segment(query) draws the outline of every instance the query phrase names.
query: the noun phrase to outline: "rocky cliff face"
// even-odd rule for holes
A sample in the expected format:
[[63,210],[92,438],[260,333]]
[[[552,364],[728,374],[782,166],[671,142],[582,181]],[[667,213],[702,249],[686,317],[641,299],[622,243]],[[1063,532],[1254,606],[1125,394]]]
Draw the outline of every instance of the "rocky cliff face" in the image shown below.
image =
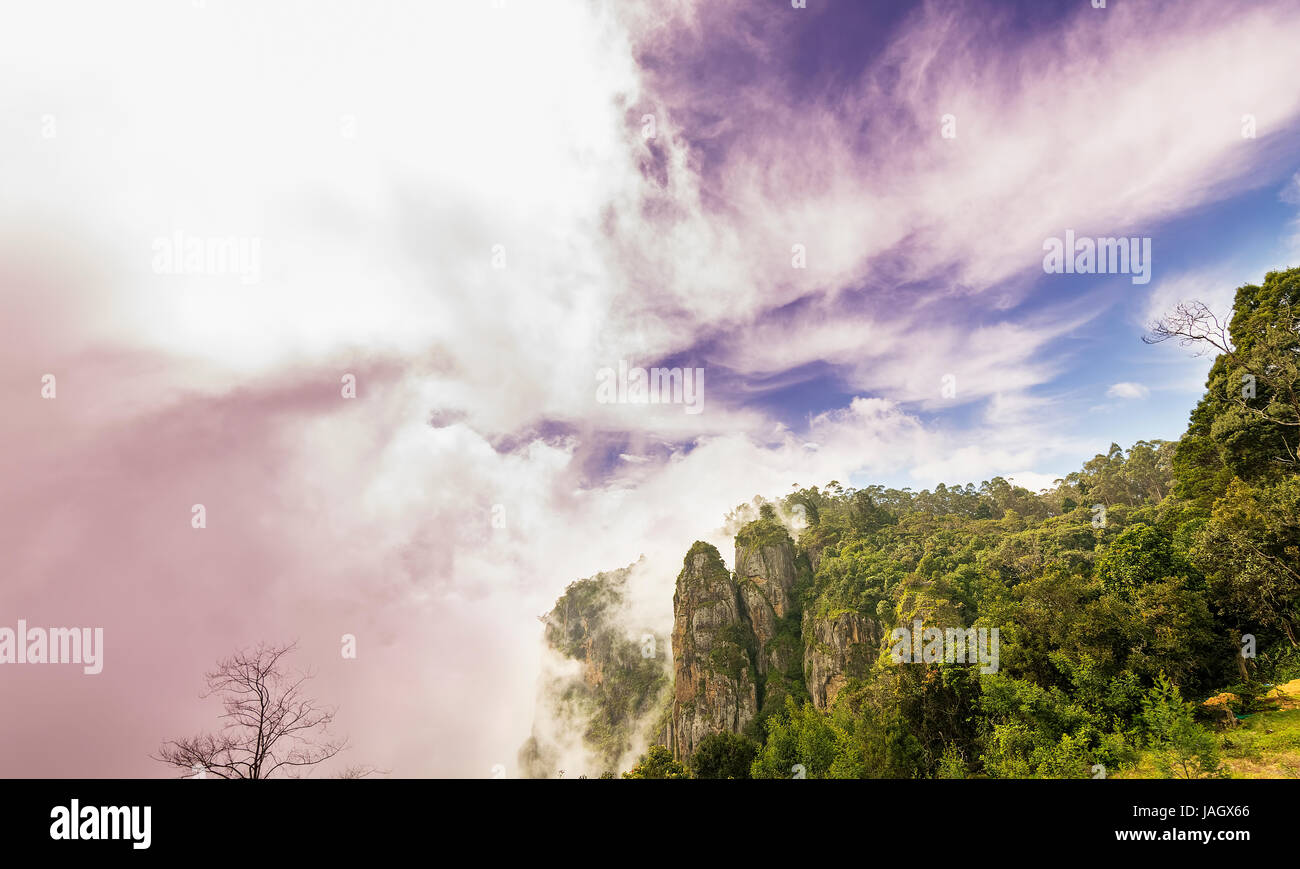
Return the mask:
[[735,575],[745,609],[756,639],[755,663],[759,678],[760,713],[764,715],[782,708],[786,695],[800,700],[804,697],[799,592],[800,562],[804,557],[798,554],[793,541],[783,526],[769,518],[753,522],[741,529],[736,538]]
[[777,526],[780,535],[769,533],[766,539],[759,533],[740,534],[736,540],[736,581],[757,641],[757,671],[764,676],[772,669],[781,670],[783,662],[780,658],[785,651],[776,647],[779,623],[790,616],[796,607],[792,597],[796,579],[793,544],[785,530]]
[[595,775],[630,765],[629,758],[659,736],[660,714],[669,690],[667,637],[634,623],[635,619],[627,610],[625,595],[634,565],[572,583],[543,620],[545,627],[546,653],[531,737],[518,752],[519,774],[523,777],[555,777],[562,768],[571,775]]
[[674,700],[669,722],[669,746],[679,759],[688,758],[705,735],[723,730],[740,733],[757,728],[764,716],[781,709],[788,695],[800,702],[805,698],[801,629],[800,577],[809,578],[810,571],[784,527],[770,516],[745,525],[736,536],[735,573],[730,575],[715,548],[698,541],[687,555],[674,599]]
[[755,638],[735,583],[715,547],[697,540],[686,555],[675,587],[672,644],[674,663],[674,684],[672,706],[668,726],[668,746],[678,758],[688,757],[706,734],[722,731],[741,732],[758,713],[757,672],[754,664]]
[[[705,736],[722,731],[757,736],[767,716],[781,710],[787,697],[826,709],[850,679],[867,677],[879,654],[884,632],[878,619],[819,597],[806,613],[804,598],[813,594],[812,548],[797,544],[770,512],[740,528],[735,537],[735,572],[728,570],[715,546],[696,541],[684,558],[673,598],[670,671],[664,664],[667,648],[648,661],[624,625],[615,628],[626,570],[572,584],[545,620],[548,646],[568,661],[582,664],[576,673],[552,678],[542,694],[550,712],[538,720],[565,721],[606,768],[625,767],[629,747],[654,742],[668,746],[679,760],[689,759]],[[535,723],[534,736],[520,753],[521,766],[531,775],[554,775],[564,754],[554,733],[548,738]],[[809,534],[819,556],[828,541]]]
[[850,678],[865,678],[879,652],[883,630],[877,621],[852,610],[819,616],[809,612],[804,615],[802,630],[805,643],[803,665],[807,689],[817,709],[824,709],[833,704],[836,696]]

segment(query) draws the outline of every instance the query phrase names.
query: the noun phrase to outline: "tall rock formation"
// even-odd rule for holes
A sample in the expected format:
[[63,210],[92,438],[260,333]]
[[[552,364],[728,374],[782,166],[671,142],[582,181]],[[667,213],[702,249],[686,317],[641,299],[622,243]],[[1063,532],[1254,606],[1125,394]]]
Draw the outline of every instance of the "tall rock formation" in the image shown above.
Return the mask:
[[772,518],[763,518],[745,525],[736,536],[735,575],[745,612],[755,636],[756,646],[755,664],[760,684],[760,709],[765,712],[779,710],[788,694],[799,698],[803,696],[802,649],[800,630],[800,609],[797,586],[799,578],[797,562],[804,557],[797,554],[793,541],[784,527]]
[[587,774],[591,777],[628,766],[650,741],[662,741],[660,715],[669,693],[666,637],[639,623],[627,604],[628,584],[636,565],[573,582],[544,618],[546,647],[532,734],[518,753],[519,775],[537,779],[556,776],[562,767],[571,775]]
[[[810,697],[818,709],[828,708],[849,680],[868,677],[880,651],[884,632],[869,595],[819,589],[806,547],[795,542],[770,509],[738,530],[735,540],[735,572],[728,570],[715,546],[697,540],[685,555],[674,593],[670,672],[659,652],[648,660],[639,645],[622,600],[631,567],[572,584],[544,620],[551,665],[544,678],[533,736],[519,754],[524,775],[550,776],[562,765],[576,770],[574,756],[581,754],[589,772],[626,768],[648,741],[666,745],[679,760],[687,761],[708,734],[726,731],[757,738],[767,716],[781,711],[788,696],[801,704]],[[809,534],[819,555],[833,537]]]
[[674,690],[668,728],[668,746],[677,758],[689,757],[704,736],[724,730],[740,734],[758,713],[758,683],[754,659],[756,642],[735,582],[714,546],[697,540],[688,551],[676,583],[672,645],[674,660]]
[[883,632],[878,621],[851,610],[816,615],[811,610],[804,615],[802,630],[805,645],[803,663],[806,685],[815,707],[824,710],[834,703],[835,697],[849,679],[866,677],[879,653]]
[[793,543],[785,529],[777,523],[761,520],[747,525],[736,537],[735,578],[757,641],[757,670],[760,675],[766,675],[770,669],[782,669],[780,660],[772,661],[773,656],[780,658],[785,650],[774,647],[780,621],[789,617],[795,608],[792,596],[796,579]]
[[752,722],[755,728],[768,714],[781,709],[787,696],[805,700],[801,630],[800,579],[810,580],[811,572],[785,528],[769,514],[742,527],[736,537],[735,574],[729,573],[715,548],[698,541],[687,554],[674,599],[674,699],[669,721],[669,746],[679,759],[687,759],[705,735],[724,730],[742,734]]

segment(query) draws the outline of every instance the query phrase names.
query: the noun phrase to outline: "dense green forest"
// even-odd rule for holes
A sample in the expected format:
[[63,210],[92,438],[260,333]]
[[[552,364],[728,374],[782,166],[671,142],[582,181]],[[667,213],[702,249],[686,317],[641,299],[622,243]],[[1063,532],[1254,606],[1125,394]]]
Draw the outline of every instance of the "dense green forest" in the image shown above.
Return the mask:
[[[790,532],[798,579],[792,585],[796,611],[777,625],[779,630],[845,615],[881,627],[867,654],[849,662],[833,702],[813,703],[797,663],[782,674],[780,692],[763,691],[775,675],[757,673],[757,713],[743,728],[710,733],[688,753],[667,748],[662,736],[624,778],[1093,777],[1133,774],[1208,778],[1229,774],[1225,756],[1242,747],[1240,722],[1278,702],[1272,687],[1300,677],[1300,464],[1300,333],[1292,306],[1300,295],[1300,268],[1239,288],[1231,321],[1220,325],[1203,305],[1184,305],[1155,327],[1148,341],[1174,340],[1216,353],[1206,389],[1181,439],[1111,448],[1037,495],[1002,480],[916,492],[871,486],[855,489],[833,482],[736,509],[737,546],[776,545]],[[889,629],[918,619],[936,625],[998,628],[1001,650],[996,673],[958,663],[897,664],[890,656]],[[1287,751],[1300,758],[1300,720],[1289,721]],[[803,644],[819,642],[805,626]]]

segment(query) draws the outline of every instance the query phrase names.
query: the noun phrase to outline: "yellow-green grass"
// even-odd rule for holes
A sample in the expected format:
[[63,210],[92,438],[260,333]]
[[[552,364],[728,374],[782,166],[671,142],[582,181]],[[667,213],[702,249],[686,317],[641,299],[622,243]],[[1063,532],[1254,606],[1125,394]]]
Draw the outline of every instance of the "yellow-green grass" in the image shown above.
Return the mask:
[[1300,708],[1281,711],[1263,712],[1250,716],[1237,727],[1222,734],[1224,762],[1233,778],[1300,778]]
[[[1300,778],[1300,707],[1285,710],[1256,713],[1239,722],[1238,726],[1218,733],[1224,766],[1229,778]],[[1149,753],[1144,752],[1138,764],[1109,776],[1116,779],[1157,778],[1161,776]]]

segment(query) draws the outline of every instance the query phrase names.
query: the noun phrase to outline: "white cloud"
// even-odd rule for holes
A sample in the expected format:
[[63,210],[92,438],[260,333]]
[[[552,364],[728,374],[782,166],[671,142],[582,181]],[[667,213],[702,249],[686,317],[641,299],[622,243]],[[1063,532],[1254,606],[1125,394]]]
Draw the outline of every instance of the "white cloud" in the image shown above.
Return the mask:
[[[726,235],[717,222],[730,220],[742,227],[753,277],[744,293],[776,305],[820,288],[833,291],[873,277],[873,259],[905,243],[908,255],[894,284],[940,276],[954,298],[1041,268],[1042,241],[1069,228],[1092,235],[1151,234],[1161,220],[1244,186],[1268,183],[1282,171],[1277,135],[1300,113],[1300,92],[1289,85],[1300,73],[1300,59],[1284,48],[1300,27],[1300,10],[1288,7],[1247,7],[1200,4],[1193,15],[1182,8],[1121,6],[1102,15],[1084,7],[1062,27],[1019,42],[1014,53],[993,55],[981,28],[965,26],[958,13],[932,5],[920,7],[856,85],[820,99],[759,81],[740,93],[700,87],[694,74],[674,80],[672,64],[654,81],[669,103],[698,113],[723,113],[748,129],[742,146],[729,153],[712,194],[728,204],[705,228],[710,239]],[[771,19],[739,3],[709,4],[719,20],[740,17],[739,30],[774,28]],[[1261,140],[1243,140],[1237,127],[1244,93],[1259,124]],[[808,271],[796,276],[787,268],[790,245],[798,240],[809,245]],[[884,110],[891,114],[887,132],[863,139],[861,124]],[[947,112],[958,116],[957,139],[940,138],[938,118]],[[711,294],[697,301],[711,312],[731,310]],[[899,310],[909,310],[912,299],[899,296]],[[773,126],[772,116],[799,119]]]
[[1019,471],[1004,476],[1007,480],[1015,485],[1025,488],[1032,492],[1036,492],[1052,488],[1058,475],[1040,473],[1031,471]]
[[1279,194],[1279,199],[1287,204],[1300,205],[1300,172],[1292,176]]
[[1130,400],[1147,398],[1150,394],[1149,388],[1139,383],[1131,382],[1120,382],[1114,384],[1109,387],[1106,394],[1108,397],[1126,399]]
[[[1293,262],[1300,262],[1300,214],[1288,224],[1288,230],[1292,233],[1286,241],[1289,256],[1293,257]],[[1296,172],[1279,194],[1280,200],[1290,205],[1300,205],[1300,172]]]

